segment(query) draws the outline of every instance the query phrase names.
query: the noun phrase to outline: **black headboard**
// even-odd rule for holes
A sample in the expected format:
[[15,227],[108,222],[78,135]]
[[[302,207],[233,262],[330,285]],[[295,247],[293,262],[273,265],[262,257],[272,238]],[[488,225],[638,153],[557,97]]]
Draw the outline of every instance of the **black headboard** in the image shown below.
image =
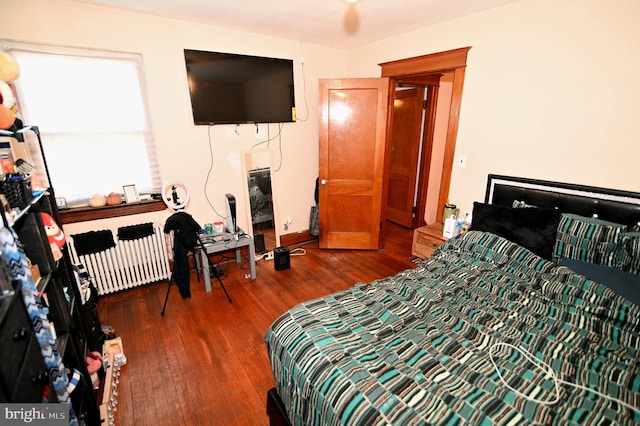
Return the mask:
[[633,227],[640,224],[640,193],[581,185],[515,177],[489,174],[485,197],[485,203],[509,206],[513,205],[514,199],[530,205],[541,207],[556,208],[565,213],[571,213],[589,217],[596,217],[600,219]]

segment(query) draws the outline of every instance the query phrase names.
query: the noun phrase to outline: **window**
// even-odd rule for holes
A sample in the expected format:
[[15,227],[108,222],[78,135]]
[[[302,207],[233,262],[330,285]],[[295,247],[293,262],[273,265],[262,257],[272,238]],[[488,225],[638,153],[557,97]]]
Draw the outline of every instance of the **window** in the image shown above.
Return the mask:
[[135,185],[140,193],[159,193],[161,186],[153,138],[149,123],[145,94],[141,55],[50,47],[38,48],[20,46],[12,48],[10,52],[20,66],[20,76],[14,83],[20,112],[25,126],[38,125],[53,185],[57,196],[65,197],[68,202],[86,201],[94,194],[122,193],[124,185]]

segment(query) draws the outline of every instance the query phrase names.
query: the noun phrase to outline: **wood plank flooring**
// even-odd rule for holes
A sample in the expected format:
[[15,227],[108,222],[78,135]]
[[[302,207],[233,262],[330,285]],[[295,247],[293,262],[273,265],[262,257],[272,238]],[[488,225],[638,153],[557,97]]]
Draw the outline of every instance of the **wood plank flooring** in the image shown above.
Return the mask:
[[249,267],[247,260],[240,264],[225,261],[233,256],[232,250],[224,257],[211,256],[211,263],[220,263],[226,273],[223,282],[233,301],[229,304],[216,278],[212,279],[213,291],[206,294],[202,278],[199,283],[194,270],[191,279],[192,298],[182,300],[175,286],[171,288],[165,315],[160,316],[168,287],[166,281],[101,297],[97,306],[102,324],[114,327],[116,334],[122,337],[127,363],[123,368],[118,387],[118,410],[116,414],[116,425],[268,425],[265,409],[266,393],[274,384],[263,338],[267,329],[280,314],[300,302],[351,287],[357,282],[365,282],[391,275],[414,266],[411,260],[412,231],[389,223],[384,249],[373,251],[339,250],[320,250],[315,242],[300,246],[307,252],[289,247],[292,252],[290,269],[275,272],[272,261],[258,261],[256,280],[246,279]]

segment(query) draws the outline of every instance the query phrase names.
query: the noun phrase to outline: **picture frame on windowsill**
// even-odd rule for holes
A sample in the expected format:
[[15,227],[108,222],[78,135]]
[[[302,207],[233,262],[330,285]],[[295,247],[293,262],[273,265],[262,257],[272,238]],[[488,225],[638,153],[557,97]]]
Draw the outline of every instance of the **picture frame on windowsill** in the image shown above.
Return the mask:
[[136,188],[136,184],[132,184],[130,185],[124,185],[123,188],[125,200],[126,204],[127,203],[137,202],[140,201],[140,197]]

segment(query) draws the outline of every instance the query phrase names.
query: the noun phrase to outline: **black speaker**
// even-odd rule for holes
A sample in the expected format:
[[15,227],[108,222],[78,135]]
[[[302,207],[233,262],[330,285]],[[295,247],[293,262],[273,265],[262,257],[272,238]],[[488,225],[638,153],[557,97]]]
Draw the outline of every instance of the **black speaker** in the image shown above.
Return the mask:
[[253,238],[254,239],[254,243],[255,253],[264,253],[266,249],[265,247],[264,234],[255,234]]
[[236,205],[236,201],[235,197],[230,193],[225,194],[226,198],[226,211],[227,215],[226,226],[229,232],[235,235],[238,231]]
[[278,247],[274,249],[274,267],[276,271],[281,271],[290,268],[290,250],[286,247]]

